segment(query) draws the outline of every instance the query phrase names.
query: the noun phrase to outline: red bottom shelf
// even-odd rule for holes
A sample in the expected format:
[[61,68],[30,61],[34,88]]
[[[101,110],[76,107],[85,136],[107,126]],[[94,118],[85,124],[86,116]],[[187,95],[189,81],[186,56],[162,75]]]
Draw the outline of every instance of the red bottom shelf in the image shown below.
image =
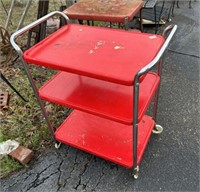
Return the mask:
[[[56,140],[87,152],[113,162],[132,169],[133,164],[133,160],[132,131],[133,130],[132,126],[127,125],[123,124],[99,117],[83,112],[76,110],[74,110],[70,115],[56,131],[55,134]],[[154,126],[154,122],[151,117],[145,115],[139,124],[138,131],[138,164],[140,164],[141,159],[145,149]]]

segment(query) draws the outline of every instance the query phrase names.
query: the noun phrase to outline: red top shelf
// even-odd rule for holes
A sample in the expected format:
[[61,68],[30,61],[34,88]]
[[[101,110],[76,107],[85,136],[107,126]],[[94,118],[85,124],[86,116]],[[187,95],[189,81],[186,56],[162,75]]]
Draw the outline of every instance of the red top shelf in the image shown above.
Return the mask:
[[25,52],[24,54],[24,58],[26,62],[52,68],[58,70],[66,71],[82,75],[104,80],[127,85],[132,85],[136,73],[142,68],[152,61],[164,42],[164,38],[158,35],[143,33],[134,33],[130,31],[126,31],[117,29],[103,28],[91,26],[72,24],[68,24],[57,31]]

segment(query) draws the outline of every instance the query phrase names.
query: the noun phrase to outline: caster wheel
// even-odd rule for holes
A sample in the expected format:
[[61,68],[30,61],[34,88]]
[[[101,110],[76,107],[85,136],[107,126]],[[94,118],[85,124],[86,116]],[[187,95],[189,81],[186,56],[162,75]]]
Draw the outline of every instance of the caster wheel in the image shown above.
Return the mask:
[[55,148],[58,149],[59,149],[61,145],[60,141],[59,143],[55,143]]
[[154,130],[153,128],[153,133],[156,134],[161,134],[163,130],[163,127],[159,125],[155,125]]
[[134,177],[134,179],[138,179],[139,175],[138,173],[137,173],[133,175]]

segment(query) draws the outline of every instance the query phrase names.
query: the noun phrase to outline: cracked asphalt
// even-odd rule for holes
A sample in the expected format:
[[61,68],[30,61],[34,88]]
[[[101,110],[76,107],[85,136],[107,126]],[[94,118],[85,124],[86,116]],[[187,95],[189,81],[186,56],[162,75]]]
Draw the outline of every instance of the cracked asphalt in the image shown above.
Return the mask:
[[160,135],[152,135],[142,161],[138,180],[134,180],[130,170],[68,146],[64,145],[58,150],[53,147],[45,151],[45,153],[35,158],[28,167],[14,174],[7,178],[1,179],[0,191],[11,192],[36,192],[40,191],[45,192],[68,191],[200,191],[199,186],[200,181],[199,176],[199,149],[200,143],[199,136],[200,120],[199,122],[200,113],[199,109],[200,87],[200,65],[199,61],[200,55],[200,48],[199,44],[200,36],[200,26],[199,24],[200,16],[199,12],[200,8],[200,1],[192,2],[192,9],[188,9],[188,2],[180,2],[180,8],[175,10],[175,15],[172,19],[172,23],[178,24],[178,30],[170,45],[167,53],[165,54],[159,100],[157,122],[163,126],[165,131]]

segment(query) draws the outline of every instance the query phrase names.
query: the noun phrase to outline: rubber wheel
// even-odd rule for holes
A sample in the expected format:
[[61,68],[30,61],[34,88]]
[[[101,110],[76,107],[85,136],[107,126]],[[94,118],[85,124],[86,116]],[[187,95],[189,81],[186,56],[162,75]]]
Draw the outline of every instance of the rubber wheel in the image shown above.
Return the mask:
[[60,142],[56,143],[55,144],[55,148],[58,149],[60,148],[61,144]]

